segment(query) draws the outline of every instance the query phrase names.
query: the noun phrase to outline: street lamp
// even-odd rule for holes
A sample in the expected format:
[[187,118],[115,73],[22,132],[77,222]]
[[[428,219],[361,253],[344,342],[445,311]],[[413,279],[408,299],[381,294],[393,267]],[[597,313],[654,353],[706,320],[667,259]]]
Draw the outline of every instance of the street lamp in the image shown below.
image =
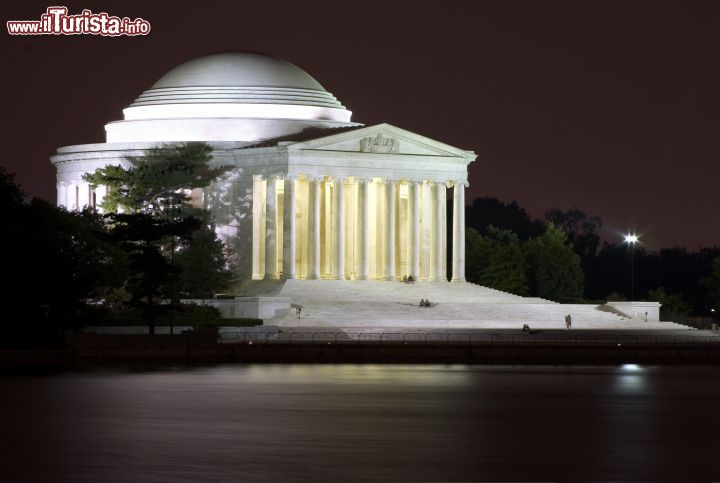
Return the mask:
[[634,234],[629,234],[624,236],[625,243],[628,243],[630,245],[631,255],[631,301],[635,301],[634,292],[634,248],[635,244],[639,241],[639,237]]

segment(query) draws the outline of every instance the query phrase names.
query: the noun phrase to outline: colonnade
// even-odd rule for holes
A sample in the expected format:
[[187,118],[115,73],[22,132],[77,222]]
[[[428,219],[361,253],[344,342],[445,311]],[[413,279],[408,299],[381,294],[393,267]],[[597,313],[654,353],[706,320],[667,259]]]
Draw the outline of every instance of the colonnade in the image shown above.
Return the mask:
[[100,186],[94,187],[89,183],[84,181],[70,182],[57,182],[57,206],[62,206],[69,210],[81,210],[86,207],[95,208],[100,206],[106,193],[106,186]]
[[[464,181],[436,181],[353,177],[272,175],[264,177],[256,176],[255,190],[264,187],[264,201],[254,195],[255,202],[264,203],[264,210],[253,211],[255,216],[264,216],[264,223],[255,223],[257,242],[254,249],[264,248],[264,263],[260,264],[260,253],[255,253],[257,268],[255,276],[269,279],[320,278],[365,280],[370,279],[397,280],[406,275],[418,280],[446,281],[445,210],[447,193],[446,188],[452,187],[454,193],[452,267],[452,281],[464,281],[465,226],[464,221]],[[397,273],[396,253],[403,256],[405,273]],[[351,263],[346,263],[346,249],[353,247]],[[298,259],[303,259],[302,274],[298,273]],[[298,240],[304,240],[302,253],[298,253]],[[303,217],[297,214],[300,204],[305,208]],[[297,236],[300,230],[308,230],[305,237]],[[298,192],[301,181],[303,185],[302,196]],[[401,218],[403,232],[398,233]]]

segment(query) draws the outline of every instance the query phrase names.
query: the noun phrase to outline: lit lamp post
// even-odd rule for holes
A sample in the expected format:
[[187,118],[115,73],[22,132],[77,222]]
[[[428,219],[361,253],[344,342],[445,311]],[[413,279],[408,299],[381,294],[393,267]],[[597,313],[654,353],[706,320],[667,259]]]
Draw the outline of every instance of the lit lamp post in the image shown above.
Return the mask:
[[639,240],[638,236],[634,234],[626,235],[624,241],[630,245],[631,255],[631,301],[635,301],[634,292],[634,246]]

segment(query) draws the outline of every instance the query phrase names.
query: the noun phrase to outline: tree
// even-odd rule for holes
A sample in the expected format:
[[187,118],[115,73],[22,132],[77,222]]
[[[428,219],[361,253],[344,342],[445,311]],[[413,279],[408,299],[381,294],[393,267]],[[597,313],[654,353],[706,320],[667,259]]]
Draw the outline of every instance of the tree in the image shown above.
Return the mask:
[[720,312],[720,255],[712,261],[712,270],[710,275],[701,280],[701,285],[707,290],[707,298],[711,309],[714,309],[714,313],[717,314]]
[[482,269],[485,265],[489,257],[489,244],[486,238],[473,228],[467,227],[465,235],[465,245],[466,249],[465,258],[465,273],[467,281],[480,284],[482,279]]
[[225,288],[230,283],[231,273],[227,268],[222,243],[214,232],[206,227],[202,227],[194,232],[188,242],[184,243],[175,258],[175,264],[180,270],[177,279],[177,283],[174,288],[179,296],[186,298],[212,298],[219,288]]
[[661,304],[661,312],[664,318],[672,318],[673,315],[687,315],[691,310],[691,305],[684,301],[682,296],[678,294],[668,294],[663,286],[658,288],[648,291],[648,300],[658,302]]
[[[191,286],[194,277],[200,277],[204,294],[225,287],[227,280],[222,245],[214,236],[210,247],[193,247],[194,243],[203,244],[210,242],[208,237],[195,236],[196,232],[210,232],[210,215],[208,211],[193,205],[190,194],[193,189],[206,187],[214,180],[229,170],[230,166],[210,167],[212,147],[204,143],[188,143],[152,149],[145,156],[128,158],[129,167],[109,166],[84,176],[92,185],[105,185],[109,190],[101,206],[109,212],[107,216],[114,237],[128,253],[131,275],[126,286],[132,296],[131,305],[142,306],[151,333],[153,333],[158,298],[165,296],[170,298],[170,311],[177,306],[180,283]],[[175,265],[174,261],[178,249],[191,253],[184,258],[195,260],[183,270],[183,263]],[[116,213],[119,209],[125,213]],[[199,266],[202,270],[194,271]]]
[[[661,286],[670,294],[682,294],[683,300],[692,307],[692,313],[699,315],[706,315],[712,306],[707,287],[699,282],[711,276],[713,260],[720,256],[720,247],[705,247],[695,251],[690,251],[683,247],[665,248],[655,252],[648,252],[643,246],[634,248],[635,276],[635,292],[642,298],[647,298],[649,291]],[[630,298],[631,272],[631,247],[624,243],[611,244],[605,243],[596,256],[585,270],[587,283],[586,288],[586,296],[593,299],[603,299],[613,292],[622,292],[626,298]]]
[[8,323],[3,329],[4,334],[11,332],[37,340],[60,335],[65,330],[78,330],[96,310],[97,303],[123,284],[126,272],[126,257],[108,238],[102,218],[92,211],[70,212],[37,199],[24,202],[24,195],[8,173],[0,167],[0,217],[4,232],[0,240],[0,263],[3,269],[2,288],[0,295],[0,312]]
[[84,179],[94,186],[103,185],[109,189],[101,207],[108,212],[117,212],[119,208],[127,212],[161,215],[166,208],[169,199],[182,208],[183,214],[198,215],[192,208],[190,194],[191,189],[207,187],[213,181],[229,170],[230,166],[210,167],[212,147],[205,143],[186,143],[150,149],[144,156],[126,158],[130,165],[128,168],[121,166],[108,166],[84,175]]
[[90,210],[79,212],[69,212],[34,198],[26,211],[27,237],[27,248],[32,254],[31,270],[33,290],[43,292],[48,304],[48,317],[65,328],[78,329],[82,324],[82,315],[88,311],[88,304],[100,301],[122,285],[127,273],[127,259],[122,250],[110,240],[101,216]]
[[591,258],[595,257],[600,246],[600,237],[598,232],[602,227],[602,221],[600,217],[587,215],[586,213],[576,208],[563,211],[557,208],[550,208],[545,215],[545,219],[564,231],[567,236],[568,242],[573,246],[574,250],[580,257],[583,262],[584,267]]
[[548,223],[545,233],[527,242],[524,246],[528,264],[528,278],[531,292],[541,297],[557,301],[565,301],[583,298],[584,278],[579,257],[570,247],[564,232],[552,223]]
[[21,208],[25,195],[21,188],[14,182],[14,176],[2,167],[0,165],[0,205],[3,209],[0,213],[4,222],[5,217]]
[[471,228],[466,231],[466,276],[469,281],[492,288],[520,295],[527,295],[528,288],[525,270],[525,257],[517,237],[512,231],[495,228],[491,226],[488,230],[488,235],[484,236]]
[[[150,334],[154,334],[157,305],[157,301],[179,271],[162,252],[162,243],[168,236],[188,238],[200,227],[201,223],[199,219],[193,217],[185,218],[173,223],[169,223],[166,219],[142,213],[130,213],[126,214],[111,214],[107,215],[111,228],[111,237],[127,254],[129,262],[128,266],[130,273],[125,287],[131,296],[130,305],[143,308],[143,315],[148,324]],[[170,309],[175,308],[172,302]]]
[[474,199],[472,205],[466,208],[466,225],[477,230],[482,235],[488,235],[490,227],[509,230],[517,235],[518,239],[523,242],[531,238],[542,234],[545,228],[543,222],[539,220],[534,220],[514,201],[507,203],[502,202],[496,198],[486,197]]

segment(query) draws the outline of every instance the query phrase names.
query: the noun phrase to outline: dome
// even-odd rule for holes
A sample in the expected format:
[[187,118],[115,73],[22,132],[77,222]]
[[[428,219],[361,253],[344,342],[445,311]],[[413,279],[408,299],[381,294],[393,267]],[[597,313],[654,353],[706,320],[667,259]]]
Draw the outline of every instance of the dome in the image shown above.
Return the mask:
[[176,67],[163,76],[149,89],[142,94],[130,107],[170,104],[232,103],[250,104],[273,104],[300,105],[344,109],[342,105],[313,78],[307,72],[287,61],[258,53],[250,52],[226,52],[206,56],[189,61]]
[[358,125],[350,121],[352,113],[308,73],[291,63],[274,57],[252,52],[226,52],[201,57],[181,64],[164,75],[123,111],[124,119],[106,124],[106,138],[108,142],[169,142],[192,141],[228,141],[246,143],[255,143],[267,139],[299,133],[307,129],[344,127]]
[[278,87],[307,89],[324,91],[323,87],[305,71],[287,61],[259,53],[249,52],[226,52],[206,56],[186,62],[172,69],[154,84],[151,88],[195,87],[199,86],[250,87]]

